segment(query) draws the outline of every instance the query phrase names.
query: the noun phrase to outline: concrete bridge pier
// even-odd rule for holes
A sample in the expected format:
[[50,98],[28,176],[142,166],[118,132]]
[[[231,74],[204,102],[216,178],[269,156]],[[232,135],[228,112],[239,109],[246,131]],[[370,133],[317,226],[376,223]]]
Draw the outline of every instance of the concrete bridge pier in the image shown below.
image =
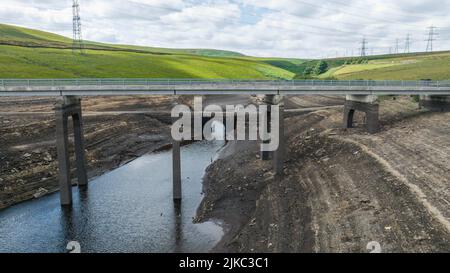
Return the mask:
[[274,100],[274,104],[279,106],[279,113],[277,118],[279,129],[279,143],[278,148],[277,150],[273,152],[273,158],[274,170],[276,175],[283,175],[284,171],[285,153],[285,144],[284,121],[284,101],[282,96],[275,96]]
[[72,186],[70,176],[70,164],[68,132],[68,123],[69,117],[72,117],[74,133],[75,156],[76,162],[76,172],[78,180],[78,186],[83,187],[87,187],[88,183],[86,168],[86,163],[84,145],[83,122],[82,118],[81,101],[80,97],[70,96],[64,96],[62,102],[55,107],[56,121],[56,138],[59,172],[60,197],[61,205],[66,206],[72,204]]
[[[172,178],[173,190],[172,195],[173,193],[173,199],[175,203],[180,203],[182,199],[182,187],[181,164],[181,141],[172,138]],[[172,103],[172,108],[179,104],[179,100],[177,96]],[[172,126],[179,118],[172,117]],[[191,127],[191,133],[193,133],[194,129],[193,131]],[[195,120],[191,120],[192,123]],[[191,137],[195,137],[192,134]]]
[[[274,170],[277,175],[282,175],[284,167],[285,151],[284,121],[284,103],[283,96],[275,95],[266,95],[264,99],[264,103],[268,105],[268,109],[267,120],[262,122],[265,122],[269,133],[272,128],[272,116],[275,115],[276,122],[279,130],[279,142],[278,149],[274,151],[261,151],[261,160],[268,160],[273,159],[273,164]],[[275,106],[276,104],[279,108],[278,115],[276,112],[272,112],[271,106]],[[263,141],[263,144],[267,144],[271,142],[271,140]]]
[[[270,133],[271,127],[271,107],[269,107],[273,104],[275,95],[265,95],[264,98],[264,104],[268,105],[269,106],[268,108],[267,119],[264,121],[268,132]],[[265,151],[261,151],[261,156],[260,154],[261,160],[262,160],[266,161],[271,159],[273,155],[273,152]],[[262,142],[265,144],[267,144],[271,141],[269,140],[265,141]]]
[[173,197],[174,201],[181,201],[182,199],[182,189],[181,168],[181,145],[180,141],[173,140],[172,145],[172,159],[173,181]]
[[344,116],[343,120],[344,124],[344,128],[353,128],[353,119],[355,111],[360,111],[366,113],[366,124],[368,132],[372,134],[376,133],[380,130],[379,121],[379,106],[378,97],[374,95],[347,95],[344,110]]
[[419,106],[428,109],[432,111],[437,111],[441,112],[450,111],[450,96],[420,96]]

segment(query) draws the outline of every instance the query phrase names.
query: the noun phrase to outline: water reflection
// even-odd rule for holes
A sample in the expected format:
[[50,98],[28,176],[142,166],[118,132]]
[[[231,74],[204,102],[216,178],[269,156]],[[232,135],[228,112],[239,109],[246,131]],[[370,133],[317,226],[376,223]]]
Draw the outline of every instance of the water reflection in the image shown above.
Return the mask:
[[173,214],[175,226],[174,224],[174,234],[175,240],[174,253],[178,253],[182,252],[182,248],[181,248],[183,236],[182,219],[182,209],[181,211],[182,205],[182,201],[180,200],[175,200],[174,203],[174,214]]

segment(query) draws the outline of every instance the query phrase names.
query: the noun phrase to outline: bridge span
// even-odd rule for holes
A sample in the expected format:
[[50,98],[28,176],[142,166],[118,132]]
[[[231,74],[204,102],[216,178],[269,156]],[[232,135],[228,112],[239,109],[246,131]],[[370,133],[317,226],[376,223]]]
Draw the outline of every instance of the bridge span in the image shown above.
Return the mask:
[[[369,133],[376,133],[379,129],[379,109],[378,96],[387,95],[420,95],[420,105],[432,109],[439,110],[450,109],[450,81],[372,81],[368,80],[348,81],[305,80],[299,81],[237,80],[200,80],[178,79],[0,79],[0,97],[26,96],[57,97],[62,97],[61,103],[55,107],[57,148],[59,169],[60,197],[62,205],[72,205],[72,188],[70,174],[68,139],[68,121],[71,116],[73,121],[76,165],[79,186],[88,186],[85,157],[81,97],[86,96],[156,95],[230,95],[234,96],[265,95],[265,104],[279,105],[280,112],[278,116],[279,132],[279,148],[271,154],[262,154],[261,158],[266,160],[272,157],[274,164],[274,171],[278,174],[283,173],[284,155],[284,120],[283,115],[284,109],[283,96],[312,95],[333,95],[346,96],[343,114],[343,124],[345,129],[353,126],[353,118],[355,111],[363,111],[366,115],[366,125]],[[181,171],[180,142],[173,141],[173,200],[180,200],[182,196],[181,185]]]
[[330,80],[295,80],[289,81],[249,80],[221,80],[147,79],[26,79],[22,80],[0,79],[0,96],[108,96],[131,95],[207,95],[224,94],[269,95],[450,95],[450,81],[381,81],[359,80],[344,81]]

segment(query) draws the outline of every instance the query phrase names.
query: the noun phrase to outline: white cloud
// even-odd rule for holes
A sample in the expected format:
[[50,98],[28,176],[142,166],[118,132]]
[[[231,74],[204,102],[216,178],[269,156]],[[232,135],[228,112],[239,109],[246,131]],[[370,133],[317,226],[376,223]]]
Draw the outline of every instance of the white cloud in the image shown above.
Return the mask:
[[[447,15],[450,11],[450,6],[443,4],[441,0],[369,0],[365,1],[347,0],[326,0],[322,1],[304,0],[204,0],[80,0],[84,38],[96,41],[168,47],[214,48],[238,51],[249,55],[295,57],[322,57],[349,54],[358,52],[358,45],[365,34],[369,42],[369,52],[384,53],[395,46],[396,38],[400,39],[400,50],[402,50],[406,34],[410,32],[414,41],[412,50],[425,50],[426,27],[433,24],[443,28],[439,31],[441,40],[436,42],[436,49],[448,49],[450,45],[450,19]],[[0,22],[13,24],[60,33],[70,37],[72,24],[71,0],[0,0]]]

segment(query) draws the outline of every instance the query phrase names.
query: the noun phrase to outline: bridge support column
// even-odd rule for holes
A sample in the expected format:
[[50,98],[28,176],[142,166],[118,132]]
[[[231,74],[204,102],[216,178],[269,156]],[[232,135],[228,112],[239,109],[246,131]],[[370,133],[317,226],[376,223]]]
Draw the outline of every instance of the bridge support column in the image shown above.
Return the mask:
[[450,96],[420,96],[419,106],[430,110],[433,111],[445,112],[450,111]]
[[85,164],[86,164],[84,146],[84,141],[83,126],[81,104],[81,99],[73,96],[65,96],[62,103],[55,107],[56,123],[56,137],[59,171],[59,175],[60,195],[61,205],[72,205],[72,186],[70,176],[70,164],[68,132],[68,120],[70,116],[72,117],[74,132],[74,138],[76,161],[76,170],[78,181],[78,186],[82,186],[86,187],[88,184],[87,174]]
[[[264,121],[268,132],[270,133],[271,127],[271,107],[269,106],[273,105],[275,95],[268,95],[264,96],[264,103],[268,105],[268,107],[267,120]],[[273,155],[273,152],[265,151],[261,151],[261,155],[260,156],[261,160],[262,160],[266,161],[271,159]],[[267,144],[271,141],[269,140],[265,141],[262,142],[265,144]]]
[[284,104],[283,97],[281,96],[275,96],[274,101],[273,99],[274,104],[279,106],[279,112],[277,120],[279,132],[279,143],[278,148],[277,150],[273,152],[273,160],[274,170],[276,175],[281,175],[284,173],[285,151],[285,144],[284,121]]
[[355,111],[360,111],[366,113],[366,123],[367,129],[369,133],[373,134],[378,132],[380,128],[379,123],[379,108],[378,97],[373,95],[357,95],[359,96],[351,95],[347,95],[344,110],[344,116],[343,120],[344,124],[344,128],[353,128],[353,119]]
[[178,201],[182,199],[182,189],[181,168],[181,152],[180,141],[173,140],[172,157],[173,180],[173,200]]

